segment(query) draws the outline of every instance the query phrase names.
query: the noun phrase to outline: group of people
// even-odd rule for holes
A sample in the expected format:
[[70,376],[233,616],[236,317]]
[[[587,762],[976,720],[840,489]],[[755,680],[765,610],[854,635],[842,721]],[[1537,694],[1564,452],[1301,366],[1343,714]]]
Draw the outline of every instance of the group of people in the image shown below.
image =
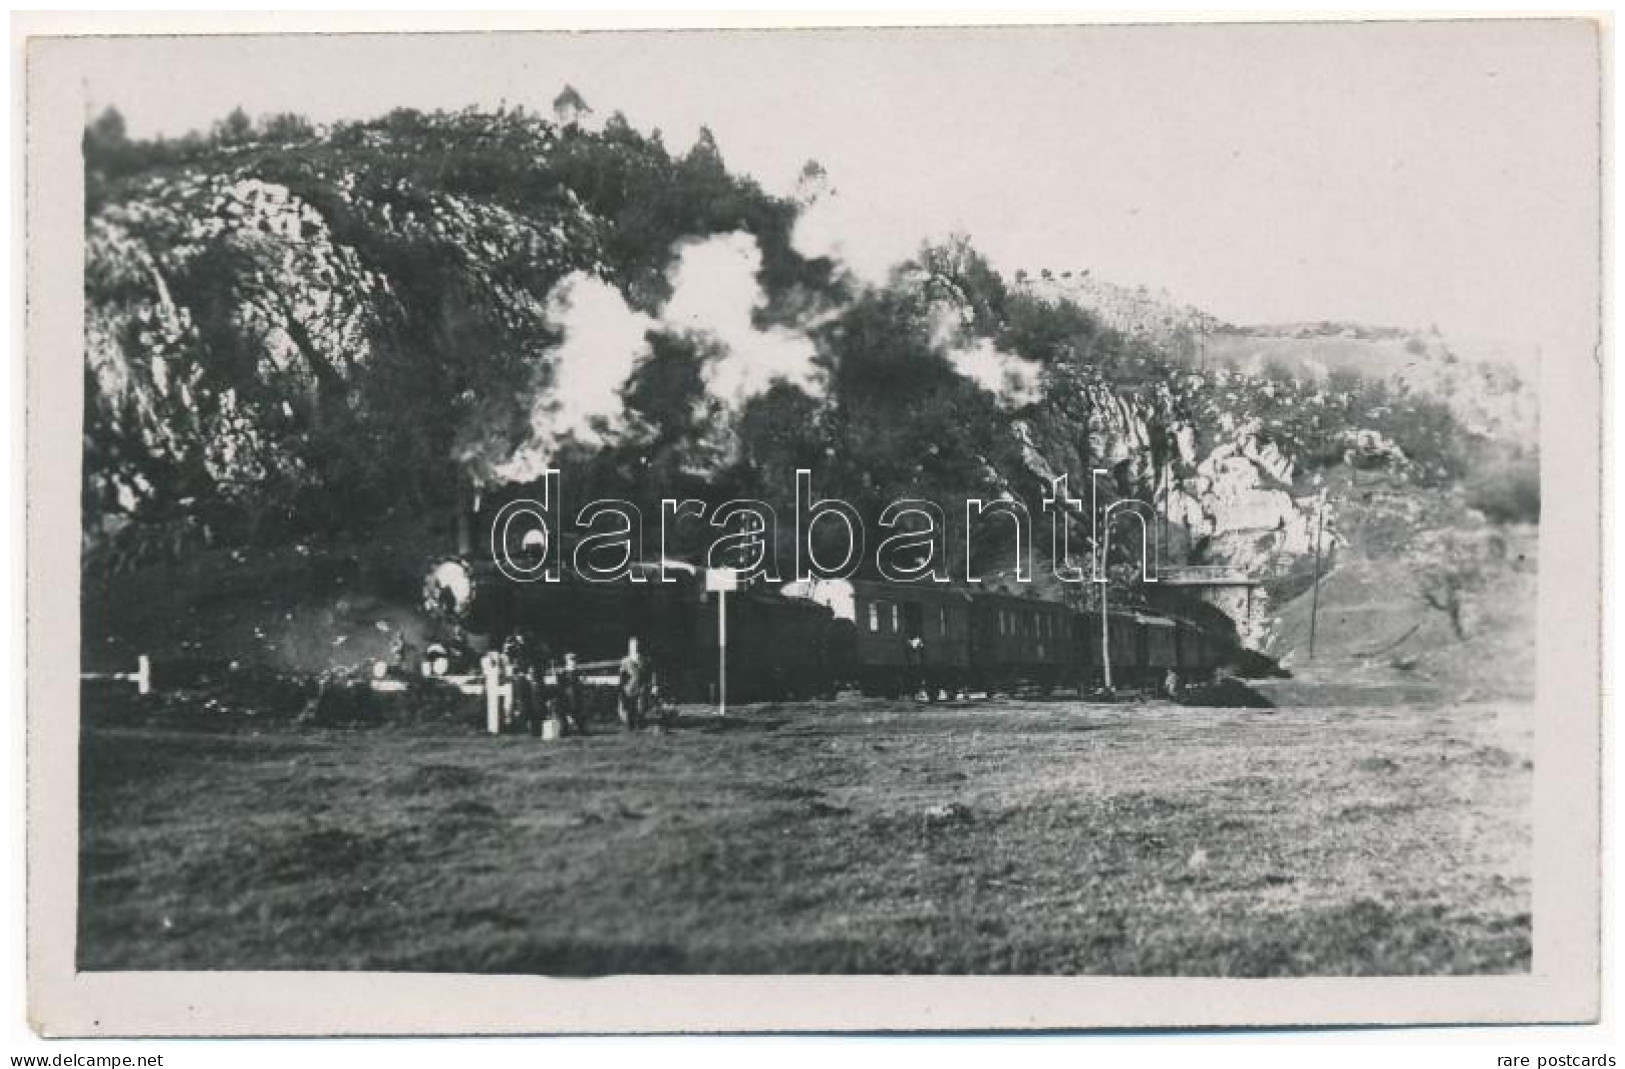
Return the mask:
[[[554,721],[558,735],[586,735],[593,702],[575,652],[566,652],[562,664],[554,669],[552,683],[547,682],[551,659],[546,645],[521,632],[508,636],[501,649],[514,685],[514,714],[517,721],[525,724],[532,735],[542,735],[546,721]],[[656,669],[651,659],[641,652],[639,639],[633,636],[617,666],[616,702],[617,716],[624,731],[640,731],[652,722],[665,726],[670,720],[670,709],[661,700]]]

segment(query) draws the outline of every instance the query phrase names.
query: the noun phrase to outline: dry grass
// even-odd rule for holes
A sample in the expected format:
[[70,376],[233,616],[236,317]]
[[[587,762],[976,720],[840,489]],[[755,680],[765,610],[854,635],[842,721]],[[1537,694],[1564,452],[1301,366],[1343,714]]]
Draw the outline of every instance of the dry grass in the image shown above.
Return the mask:
[[454,720],[338,731],[243,715],[142,714],[128,698],[88,699],[83,755],[79,962],[83,968],[372,969],[573,974],[620,972],[895,972],[1276,975],[1493,972],[1529,969],[1529,717],[1524,706],[1238,711],[1024,702],[954,708],[863,701],[758,707],[721,721],[692,712],[668,735],[602,735],[558,742],[480,736]]

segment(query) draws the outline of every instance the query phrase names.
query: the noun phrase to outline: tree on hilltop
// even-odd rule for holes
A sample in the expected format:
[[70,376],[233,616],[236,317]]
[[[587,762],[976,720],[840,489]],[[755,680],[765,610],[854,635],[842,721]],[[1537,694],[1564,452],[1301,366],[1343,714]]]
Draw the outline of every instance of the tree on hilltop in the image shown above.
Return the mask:
[[552,106],[555,117],[561,126],[571,126],[578,125],[586,115],[591,114],[593,110],[581,95],[573,86],[566,84],[561,92],[555,97]]

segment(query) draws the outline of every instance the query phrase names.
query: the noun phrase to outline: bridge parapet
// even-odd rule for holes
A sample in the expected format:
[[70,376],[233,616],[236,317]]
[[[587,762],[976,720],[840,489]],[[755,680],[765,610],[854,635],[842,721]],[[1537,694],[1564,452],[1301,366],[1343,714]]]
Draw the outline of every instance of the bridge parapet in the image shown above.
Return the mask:
[[1158,581],[1176,586],[1257,586],[1267,579],[1281,576],[1290,570],[1296,558],[1290,554],[1278,553],[1270,556],[1254,567],[1248,568],[1230,565],[1177,565],[1161,567],[1158,571]]
[[1158,581],[1173,586],[1255,586],[1262,582],[1263,577],[1243,568],[1229,566],[1207,565],[1187,565],[1161,568],[1158,573]]

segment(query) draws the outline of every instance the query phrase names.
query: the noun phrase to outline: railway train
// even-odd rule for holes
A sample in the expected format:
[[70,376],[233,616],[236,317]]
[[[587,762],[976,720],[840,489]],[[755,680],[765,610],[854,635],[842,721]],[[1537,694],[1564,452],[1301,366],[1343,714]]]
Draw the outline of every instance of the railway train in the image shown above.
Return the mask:
[[1218,669],[1240,659],[1234,632],[1163,613],[1128,608],[1106,611],[1104,656],[1100,615],[1036,597],[957,586],[857,580],[812,580],[788,584],[782,594],[829,606],[844,640],[831,644],[850,651],[836,670],[866,692],[893,695],[912,690],[939,692],[1097,686],[1105,682],[1108,655],[1113,685],[1158,685],[1171,670],[1187,681],[1210,679]]
[[[492,647],[505,636],[522,633],[554,661],[571,652],[583,663],[613,661],[625,654],[628,638],[635,637],[656,666],[663,692],[680,700],[708,699],[718,678],[718,600],[705,592],[702,574],[690,564],[669,561],[640,563],[626,580],[611,583],[586,581],[565,568],[556,582],[512,582],[491,563],[450,556],[434,561],[424,582],[424,606],[454,632],[454,641],[477,650]],[[775,697],[813,697],[829,694],[840,679],[839,629],[829,608],[758,587],[738,591],[727,599],[729,695],[739,700]]]
[[[728,697],[741,701],[828,696],[845,686],[887,696],[1099,686],[1105,681],[1108,656],[1113,686],[1158,686],[1172,670],[1185,682],[1210,679],[1219,668],[1245,658],[1233,631],[1217,621],[1131,608],[1085,613],[1054,601],[972,587],[853,579],[792,582],[776,589],[760,583],[728,596]],[[667,561],[636,565],[628,578],[614,583],[588,582],[565,570],[557,583],[512,582],[490,563],[450,556],[433,561],[424,584],[425,606],[466,644],[483,649],[522,631],[554,660],[573,652],[580,661],[614,660],[634,634],[658,668],[663,692],[679,701],[711,699],[718,679],[718,599],[706,593],[702,575],[691,565]]]

